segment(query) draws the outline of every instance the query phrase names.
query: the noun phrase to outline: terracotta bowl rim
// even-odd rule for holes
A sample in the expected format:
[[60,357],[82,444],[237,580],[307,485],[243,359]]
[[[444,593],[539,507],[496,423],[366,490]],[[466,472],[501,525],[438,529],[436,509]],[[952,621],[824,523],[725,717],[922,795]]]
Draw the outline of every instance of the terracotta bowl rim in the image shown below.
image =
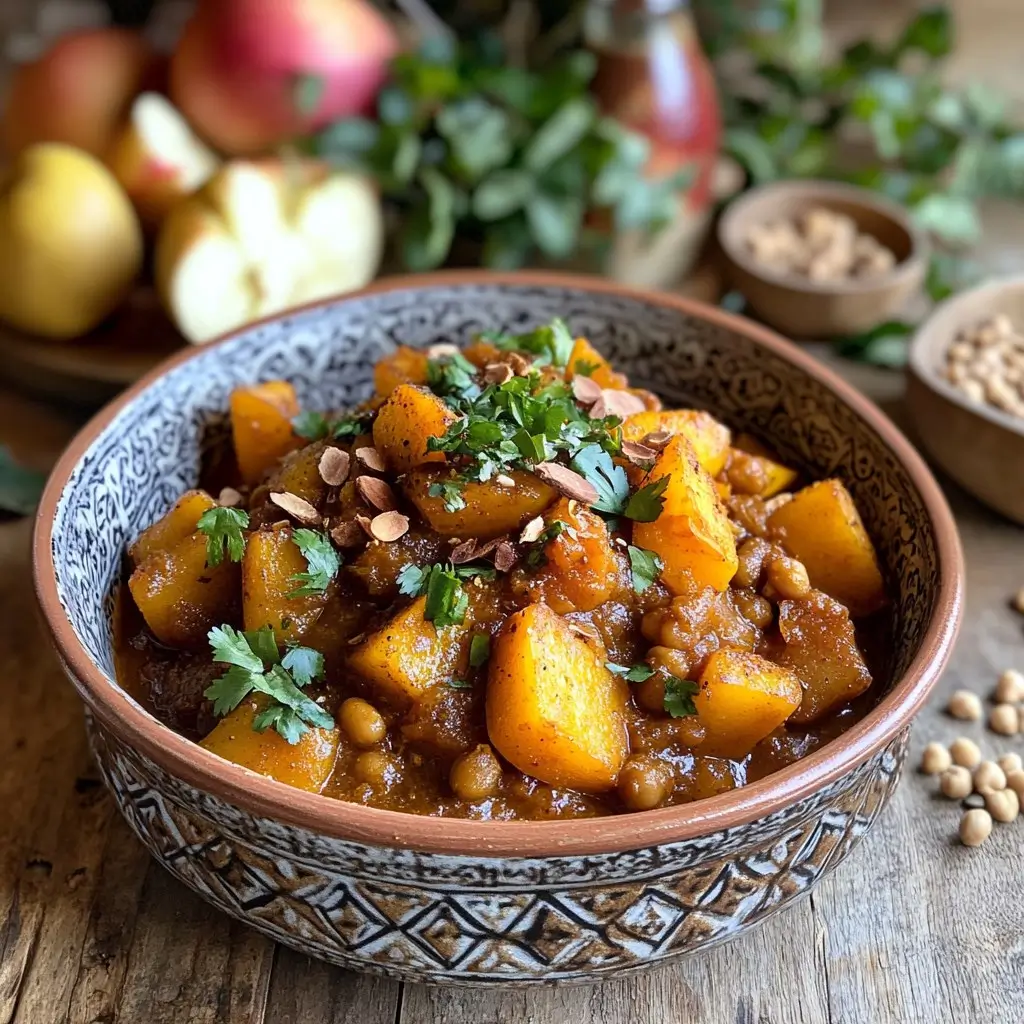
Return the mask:
[[[867,296],[904,284],[910,284],[920,274],[931,249],[927,236],[899,204],[867,189],[846,183],[815,179],[799,179],[773,182],[753,188],[729,205],[718,224],[718,240],[727,257],[749,275],[776,288],[788,290],[798,295],[818,297],[845,296]],[[733,244],[736,224],[755,207],[776,192],[836,199],[870,210],[886,218],[907,234],[910,240],[910,250],[907,256],[882,276],[865,280],[849,279],[839,282],[818,282],[772,270],[755,261],[741,244]]]
[[937,354],[944,343],[946,347],[952,342],[954,329],[962,325],[957,322],[960,309],[977,299],[1013,291],[1024,292],[1024,275],[1018,274],[987,282],[950,296],[937,305],[915,331],[908,350],[908,370],[926,387],[947,401],[1011,434],[1024,440],[1024,420],[989,405],[975,402],[943,378],[935,367],[929,364],[929,358]]
[[[688,839],[750,823],[811,795],[856,768],[899,736],[925,701],[949,657],[960,622],[963,597],[963,563],[958,535],[950,509],[929,469],[899,430],[875,405],[835,374],[774,332],[745,319],[689,299],[636,289],[580,275],[537,272],[446,271],[384,279],[339,301],[392,291],[458,286],[493,285],[561,288],[631,299],[705,320],[750,338],[828,387],[881,437],[906,470],[922,497],[936,536],[939,560],[938,594],[920,650],[908,670],[873,711],[836,740],[798,762],[746,787],[687,805],[609,817],[551,822],[487,822],[424,816],[366,807],[300,791],[225,761],[158,722],[93,664],[59,602],[52,551],[54,513],[73,470],[101,431],[163,375],[209,349],[209,345],[187,349],[169,358],[95,415],[75,437],[52,472],[39,505],[33,537],[33,577],[38,601],[62,662],[99,722],[175,777],[251,813],[331,837],[377,846],[473,857],[542,857],[613,853]],[[260,322],[264,324],[339,302],[335,298]],[[209,343],[215,347],[258,325],[251,325]]]

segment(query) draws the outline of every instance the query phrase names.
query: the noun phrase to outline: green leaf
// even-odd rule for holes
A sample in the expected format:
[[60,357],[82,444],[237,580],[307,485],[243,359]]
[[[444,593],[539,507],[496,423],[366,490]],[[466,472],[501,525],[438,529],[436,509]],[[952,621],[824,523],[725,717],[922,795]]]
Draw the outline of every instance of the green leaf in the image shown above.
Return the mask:
[[572,254],[577,244],[585,208],[583,199],[579,196],[537,193],[530,196],[526,204],[527,220],[535,242],[544,253],[554,258],[565,258]]
[[472,668],[480,668],[488,659],[490,655],[490,636],[484,633],[475,633],[471,639],[469,661]]
[[207,546],[206,561],[211,568],[221,564],[226,550],[229,560],[233,562],[241,562],[245,547],[245,537],[243,530],[248,528],[250,520],[247,512],[238,508],[217,506],[203,513],[197,522],[197,530],[207,536]]
[[379,118],[384,124],[395,126],[408,124],[412,119],[415,112],[415,103],[407,91],[400,87],[392,84],[382,88],[377,97],[377,110]]
[[327,534],[308,529],[295,529],[292,534],[292,540],[306,559],[307,572],[294,575],[289,579],[300,584],[298,588],[287,595],[287,599],[324,593],[340,569],[341,559]]
[[264,669],[263,659],[252,649],[246,635],[227,624],[210,629],[208,639],[213,652],[213,661],[235,666],[251,673],[262,673]]
[[232,666],[226,673],[213,681],[203,694],[206,699],[213,701],[213,712],[215,716],[221,717],[234,710],[254,688],[254,673],[237,666]]
[[523,162],[526,167],[536,172],[542,171],[577,146],[594,125],[597,115],[593,101],[588,97],[580,96],[567,102],[546,121],[531,139],[523,153]]
[[293,431],[297,436],[309,440],[317,440],[326,436],[329,432],[329,425],[325,416],[319,412],[305,409],[292,419],[291,423]]
[[436,115],[437,130],[449,143],[454,158],[473,181],[478,180],[489,171],[507,164],[512,154],[513,140],[509,117],[503,110],[478,96],[472,96],[446,105]]
[[415,598],[425,593],[427,584],[431,571],[431,567],[422,568],[410,563],[403,566],[396,579],[401,595]]
[[598,490],[598,498],[592,507],[614,515],[619,515],[624,512],[629,498],[629,483],[623,468],[613,462],[608,453],[598,444],[589,444],[582,447],[570,463],[571,467],[587,479]]
[[970,245],[977,241],[980,236],[981,229],[976,207],[974,202],[966,197],[940,193],[935,193],[922,199],[911,211],[918,224],[934,234],[943,241],[952,245]]
[[605,662],[605,667],[615,675],[620,676],[630,682],[642,682],[654,675],[654,669],[644,663],[640,663],[630,666],[622,665],[610,662]]
[[498,222],[490,224],[486,231],[482,257],[483,264],[490,269],[499,270],[513,270],[521,268],[528,261],[533,245],[530,231],[525,218],[521,213]]
[[667,475],[641,488],[631,496],[623,512],[626,517],[639,522],[653,522],[660,516],[664,503],[664,492],[671,477]]
[[658,578],[663,568],[663,562],[659,555],[652,551],[631,545],[627,549],[631,567],[631,573],[633,589],[637,593],[644,593]]
[[724,150],[738,162],[746,171],[753,185],[758,185],[773,181],[780,176],[773,147],[753,129],[741,126],[726,129],[723,139]]
[[296,79],[294,87],[294,100],[297,111],[304,116],[310,116],[314,115],[324,95],[326,83],[323,76],[312,74],[299,74]]
[[914,325],[908,322],[895,320],[885,322],[859,335],[837,340],[837,349],[840,355],[855,360],[894,369],[901,368],[906,365],[908,353],[908,339],[915,329]]
[[301,687],[307,685],[314,680],[323,676],[325,667],[324,655],[312,648],[297,646],[289,649],[281,660],[282,668],[290,672],[297,685]]
[[534,187],[534,181],[531,175],[525,171],[511,168],[506,168],[494,172],[477,187],[472,198],[472,208],[474,216],[483,221],[493,221],[502,219],[523,208]]
[[427,585],[424,616],[427,621],[432,621],[436,628],[462,624],[468,609],[469,600],[456,573],[452,570],[439,565],[434,565],[431,570]]
[[450,481],[440,481],[431,483],[428,488],[428,496],[433,497],[443,498],[445,510],[452,513],[462,510],[467,506],[462,492],[464,485],[461,481],[452,480]]
[[46,475],[18,465],[7,448],[0,445],[0,511],[26,516],[34,512],[46,481]]
[[422,144],[418,135],[408,133],[402,135],[399,140],[392,159],[391,170],[397,183],[407,185],[414,175],[422,153]]
[[375,122],[363,117],[352,117],[332,123],[319,136],[317,147],[321,155],[329,157],[340,156],[363,156],[370,152],[379,142],[381,132],[380,128]]
[[276,664],[280,659],[280,653],[277,645],[273,628],[269,625],[256,630],[247,631],[242,634],[253,653],[260,659],[264,666]]
[[467,680],[457,679],[450,679],[447,684],[449,688],[460,690],[469,690],[473,688],[473,684]]
[[663,704],[664,710],[673,718],[686,717],[696,715],[697,710],[693,697],[699,693],[700,688],[698,684],[689,680],[682,680],[671,675],[665,682]]
[[947,5],[935,5],[922,11],[907,25],[895,47],[895,52],[900,54],[913,49],[920,50],[930,57],[939,58],[947,56],[952,50],[953,26],[950,12]]
[[447,257],[454,236],[455,224],[454,208],[455,196],[454,185],[435,168],[427,166],[421,168],[418,178],[426,193],[426,204],[418,208],[407,218],[403,232],[402,245],[403,258],[406,266],[413,270],[427,270],[438,266]]
[[272,727],[291,745],[297,744],[309,728],[294,709],[280,704],[272,704],[255,716],[252,727],[256,732],[263,732]]

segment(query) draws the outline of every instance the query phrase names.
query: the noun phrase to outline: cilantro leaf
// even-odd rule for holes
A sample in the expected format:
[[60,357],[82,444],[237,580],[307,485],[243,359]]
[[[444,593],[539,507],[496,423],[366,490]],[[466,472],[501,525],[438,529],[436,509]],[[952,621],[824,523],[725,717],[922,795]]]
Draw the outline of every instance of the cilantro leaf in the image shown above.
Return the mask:
[[663,568],[663,562],[659,555],[652,551],[631,545],[627,549],[631,567],[632,585],[635,593],[643,593],[656,581]]
[[221,564],[226,550],[229,559],[234,562],[241,561],[245,547],[245,536],[242,531],[248,527],[250,521],[247,512],[238,508],[217,506],[204,512],[197,522],[197,530],[207,536],[207,564],[212,568]]
[[577,359],[571,368],[574,375],[590,377],[600,366],[599,362],[583,359]]
[[291,423],[293,431],[297,436],[313,441],[327,436],[330,430],[330,426],[326,418],[320,411],[304,410],[292,419]]
[[466,680],[458,679],[450,679],[447,684],[450,688],[460,690],[467,690],[473,688],[473,684]]
[[330,432],[331,437],[337,439],[357,436],[366,432],[369,414],[360,414],[355,416],[345,417],[331,425]]
[[564,533],[568,534],[572,539],[576,539],[577,534],[575,529],[567,523],[556,518],[548,524],[533,543],[530,550],[525,559],[527,569],[536,569],[541,567],[548,561],[544,549],[547,543]]
[[205,691],[204,696],[214,702],[213,707],[214,715],[220,717],[235,709],[254,687],[253,680],[253,673],[246,669],[232,665],[226,673],[215,680]]
[[431,497],[439,497],[443,499],[445,510],[451,513],[459,511],[467,506],[462,493],[463,483],[456,480],[430,483],[427,494]]
[[427,621],[432,621],[436,628],[462,624],[468,609],[469,597],[465,592],[459,579],[454,571],[435,564],[431,570],[427,584],[424,616]]
[[423,568],[409,562],[398,572],[397,581],[399,591],[402,595],[415,598],[425,593],[432,566]]
[[630,666],[622,665],[610,662],[605,662],[605,667],[614,674],[622,677],[631,682],[642,682],[654,675],[654,671],[651,667],[644,663],[640,663]]
[[670,479],[670,475],[666,475],[640,489],[630,498],[623,511],[624,516],[639,522],[652,522],[659,517],[664,505],[664,492]]
[[693,681],[680,679],[671,675],[665,682],[663,704],[665,711],[673,718],[692,716],[697,714],[697,709],[693,697],[699,692],[700,686]]
[[290,672],[297,685],[301,687],[307,685],[313,680],[323,675],[325,666],[324,656],[320,652],[308,647],[297,646],[289,649],[281,661],[281,665],[284,670]]
[[252,728],[258,732],[263,732],[272,727],[291,745],[298,743],[309,728],[294,709],[280,704],[270,704],[253,718]]
[[571,467],[587,479],[598,490],[598,500],[592,504],[593,508],[615,515],[623,514],[629,500],[629,484],[624,469],[613,462],[609,454],[599,444],[587,444],[579,450],[570,463]]
[[470,666],[474,668],[480,668],[488,659],[490,655],[490,638],[488,634],[484,633],[475,633],[471,640],[469,658]]
[[294,575],[289,578],[302,585],[286,595],[289,599],[297,597],[324,593],[331,582],[337,574],[341,566],[341,559],[328,536],[324,533],[308,529],[295,529],[291,538],[306,559],[308,572]]
[[437,395],[444,398],[451,397],[462,399],[472,399],[480,394],[481,389],[476,380],[478,369],[460,353],[456,353],[427,361],[427,386]]
[[522,334],[482,334],[482,339],[490,341],[502,350],[527,352],[537,357],[534,361],[541,365],[551,364],[560,367],[566,366],[574,344],[574,340],[565,323],[557,317],[552,323]]
[[268,625],[258,630],[252,631],[246,631],[243,635],[251,650],[265,664],[274,664],[280,661],[280,655],[273,628]]
[[264,668],[262,659],[251,647],[246,635],[228,624],[210,629],[208,639],[213,652],[213,661],[235,666],[249,672],[262,673]]

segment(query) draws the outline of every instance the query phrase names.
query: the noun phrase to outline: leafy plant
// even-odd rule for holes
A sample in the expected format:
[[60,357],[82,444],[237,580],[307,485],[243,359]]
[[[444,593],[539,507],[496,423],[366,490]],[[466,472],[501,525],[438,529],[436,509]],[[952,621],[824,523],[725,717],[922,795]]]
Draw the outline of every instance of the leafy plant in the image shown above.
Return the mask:
[[0,445],[0,511],[23,516],[32,514],[38,503],[47,477],[43,474],[18,465],[6,447]]
[[312,142],[316,153],[334,162],[372,175],[400,216],[399,257],[408,269],[432,269],[449,258],[456,235],[482,245],[482,261],[491,268],[517,268],[539,254],[558,261],[576,252],[583,240],[603,237],[591,224],[601,222],[608,229],[655,228],[672,216],[675,193],[688,182],[688,173],[653,182],[641,174],[649,153],[647,141],[600,114],[587,89],[595,69],[594,56],[581,51],[564,54],[540,72],[507,65],[496,37],[455,44],[446,37],[428,37],[419,52],[399,55],[392,64],[392,82],[378,95],[377,119],[349,118],[330,126]]

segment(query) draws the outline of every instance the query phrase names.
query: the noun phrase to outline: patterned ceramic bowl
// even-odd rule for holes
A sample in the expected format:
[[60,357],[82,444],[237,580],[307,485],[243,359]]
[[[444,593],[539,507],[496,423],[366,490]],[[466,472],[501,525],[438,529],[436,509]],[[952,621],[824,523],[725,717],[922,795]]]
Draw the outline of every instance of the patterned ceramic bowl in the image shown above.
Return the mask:
[[[517,984],[581,981],[622,975],[725,941],[804,894],[841,861],[872,825],[898,783],[910,723],[947,660],[961,614],[961,556],[950,512],[923,461],[875,407],[795,347],[747,321],[669,296],[633,292],[589,278],[462,274],[388,280],[362,293],[255,326],[217,344],[180,354],[123,395],[85,428],[58,464],[42,501],[34,543],[37,593],[67,673],[85,701],[91,744],[106,780],[131,827],[165,867],[209,901],[279,941],[336,964],[414,981]],[[550,823],[497,823],[426,818],[358,806],[294,790],[221,760],[165,728],[118,688],[112,675],[111,592],[120,577],[124,546],[196,481],[203,430],[223,417],[230,390],[238,384],[284,376],[312,407],[347,406],[371,392],[371,366],[395,345],[463,341],[484,327],[522,330],[557,315],[590,338],[639,384],[657,390],[670,404],[704,406],[733,425],[770,439],[787,461],[814,475],[838,474],[850,486],[877,545],[894,600],[889,691],[876,709],[838,740],[761,782],[695,804],[609,818]]]

